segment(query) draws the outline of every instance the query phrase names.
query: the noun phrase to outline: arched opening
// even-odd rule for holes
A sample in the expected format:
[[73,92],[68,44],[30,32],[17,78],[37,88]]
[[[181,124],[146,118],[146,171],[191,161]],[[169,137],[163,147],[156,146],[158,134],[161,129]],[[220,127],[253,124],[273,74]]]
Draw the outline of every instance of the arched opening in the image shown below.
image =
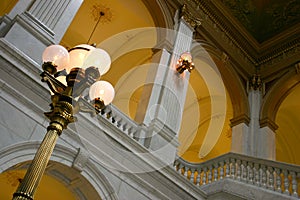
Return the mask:
[[276,114],[276,119],[275,121],[278,126],[276,133],[276,160],[284,162],[291,163],[299,165],[300,163],[300,148],[299,144],[300,138],[299,132],[300,128],[300,118],[299,114],[300,108],[300,101],[299,103],[300,95],[300,84],[296,84],[293,88],[292,87],[289,93],[280,105]]
[[[54,161],[50,161],[48,165],[44,175],[38,188],[35,194],[35,199],[39,200],[40,199],[46,200],[51,199],[64,200],[87,199],[101,199],[96,191],[86,178],[81,175],[79,171],[75,169]],[[24,176],[29,165],[31,161],[26,161],[13,166],[6,170],[0,174],[0,186],[1,190],[0,199],[11,199],[13,194]]]
[[271,127],[273,123],[278,128],[275,132],[276,146],[276,160],[284,162],[296,164],[300,164],[300,160],[299,153],[300,149],[297,143],[299,140],[300,118],[298,114],[299,110],[300,89],[300,76],[293,70],[291,70],[283,76],[279,78],[273,86],[269,90],[264,98],[260,115],[260,119],[263,121],[271,122]]
[[[242,88],[235,81],[233,86],[232,83],[232,78],[236,78],[232,73],[231,75],[226,64],[222,58],[222,54],[210,45],[207,44],[200,45],[205,48],[194,48],[192,51],[196,68],[191,72],[190,81],[190,86],[188,91],[179,139],[180,147],[179,145],[178,155],[187,161],[197,163],[205,161],[226,153],[230,151],[231,145],[231,133],[230,120],[242,113],[246,115],[248,109],[246,105],[242,106],[239,104],[233,104],[232,98],[236,93],[241,96],[238,98],[243,98],[243,93]],[[234,112],[235,107],[239,107],[238,112]],[[230,79],[232,85],[228,84]],[[234,102],[239,101],[236,98]]]

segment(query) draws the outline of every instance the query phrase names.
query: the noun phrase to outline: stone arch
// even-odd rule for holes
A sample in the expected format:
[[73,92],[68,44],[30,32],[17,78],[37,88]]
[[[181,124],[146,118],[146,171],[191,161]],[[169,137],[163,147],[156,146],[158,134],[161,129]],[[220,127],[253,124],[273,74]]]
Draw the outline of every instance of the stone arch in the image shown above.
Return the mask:
[[296,70],[290,70],[278,80],[276,82],[270,89],[266,94],[263,100],[260,115],[260,124],[262,127],[265,126],[270,126],[273,130],[277,130],[277,125],[275,123],[276,115],[279,108],[282,102],[293,89],[297,84],[300,84],[300,75],[296,73]]
[[167,4],[166,1],[163,0],[153,1],[142,0],[146,7],[149,11],[152,17],[154,22],[157,27],[169,28],[172,29],[174,25],[174,18],[175,12],[173,7],[173,11],[171,10],[170,9]]
[[249,123],[249,115],[250,115],[248,99],[245,87],[242,82],[239,76],[233,68],[232,64],[229,57],[223,52],[213,45],[206,41],[202,40],[196,40],[196,42],[200,44],[208,53],[216,64],[220,73],[227,91],[228,91],[232,103],[233,109],[233,118],[231,121],[233,126],[238,123],[243,122]]
[[[78,194],[86,196],[92,195],[90,193],[99,197],[95,199],[108,199],[117,200],[118,198],[114,191],[114,189],[106,178],[100,171],[91,161],[85,153],[81,153],[80,149],[77,151],[59,144],[57,144],[50,159],[49,163],[56,163],[60,166],[61,170],[59,175],[53,175],[50,170],[47,174],[60,181],[65,182],[68,177],[64,176],[62,172],[67,169],[69,170],[73,170],[73,172],[77,172],[90,184],[86,184],[84,187],[76,188]],[[32,159],[40,143],[41,142],[35,141],[36,142],[29,141],[31,142],[24,142],[11,145],[0,150],[0,173],[7,170],[14,169],[27,168],[30,160]],[[76,195],[78,196],[80,200],[80,196]],[[55,169],[57,170],[57,166]]]

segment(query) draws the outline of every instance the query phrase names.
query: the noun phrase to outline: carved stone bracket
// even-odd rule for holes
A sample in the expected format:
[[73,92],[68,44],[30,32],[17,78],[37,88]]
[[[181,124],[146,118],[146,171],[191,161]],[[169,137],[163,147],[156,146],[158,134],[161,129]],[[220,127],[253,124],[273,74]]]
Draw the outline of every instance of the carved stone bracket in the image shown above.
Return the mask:
[[256,90],[261,90],[262,88],[262,81],[259,74],[254,74],[249,80],[249,89]]
[[195,29],[196,28],[201,25],[201,20],[199,18],[195,18],[192,13],[188,11],[186,4],[185,4],[181,7],[180,14],[180,18],[183,18],[189,25]]

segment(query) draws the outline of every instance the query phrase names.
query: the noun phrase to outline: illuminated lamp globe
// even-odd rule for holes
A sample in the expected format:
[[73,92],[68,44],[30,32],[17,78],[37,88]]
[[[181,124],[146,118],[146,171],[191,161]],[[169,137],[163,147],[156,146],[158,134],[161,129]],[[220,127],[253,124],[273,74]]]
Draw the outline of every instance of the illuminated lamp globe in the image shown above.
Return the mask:
[[57,71],[61,71],[65,69],[69,64],[69,54],[68,52],[63,46],[59,45],[49,45],[44,51],[42,55],[42,59],[44,63],[49,62],[51,62],[53,66],[55,66]]
[[191,63],[192,61],[192,57],[190,53],[191,52],[183,52],[185,53],[181,54],[180,58],[183,60],[187,61]]
[[105,81],[97,81],[90,87],[89,94],[90,99],[93,100],[98,98],[103,101],[104,105],[107,105],[112,102],[113,98],[114,98],[115,92],[113,87],[109,82]]
[[110,68],[111,63],[111,59],[108,53],[104,50],[99,48],[96,48],[90,51],[89,51],[83,64],[82,68],[86,69],[87,68],[93,66],[99,69],[100,75],[104,75]]
[[80,44],[82,45],[78,45],[69,50],[70,61],[68,66],[66,68],[66,72],[68,73],[70,72],[72,68],[79,67],[80,69],[83,65],[84,60],[86,59],[86,55],[92,50],[96,48],[95,47],[85,44]]

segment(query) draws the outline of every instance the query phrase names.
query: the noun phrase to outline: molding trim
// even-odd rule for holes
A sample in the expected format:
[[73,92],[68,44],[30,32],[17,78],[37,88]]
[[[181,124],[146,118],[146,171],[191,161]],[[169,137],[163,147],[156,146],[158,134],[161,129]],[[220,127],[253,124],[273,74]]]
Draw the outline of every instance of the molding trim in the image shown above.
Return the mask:
[[259,121],[260,125],[260,128],[267,127],[268,127],[274,132],[278,129],[278,125],[272,120],[268,118],[264,118]]
[[230,120],[230,126],[233,127],[242,123],[246,124],[248,126],[250,122],[250,120],[249,116],[245,115],[239,115],[241,116],[234,117],[234,118]]

